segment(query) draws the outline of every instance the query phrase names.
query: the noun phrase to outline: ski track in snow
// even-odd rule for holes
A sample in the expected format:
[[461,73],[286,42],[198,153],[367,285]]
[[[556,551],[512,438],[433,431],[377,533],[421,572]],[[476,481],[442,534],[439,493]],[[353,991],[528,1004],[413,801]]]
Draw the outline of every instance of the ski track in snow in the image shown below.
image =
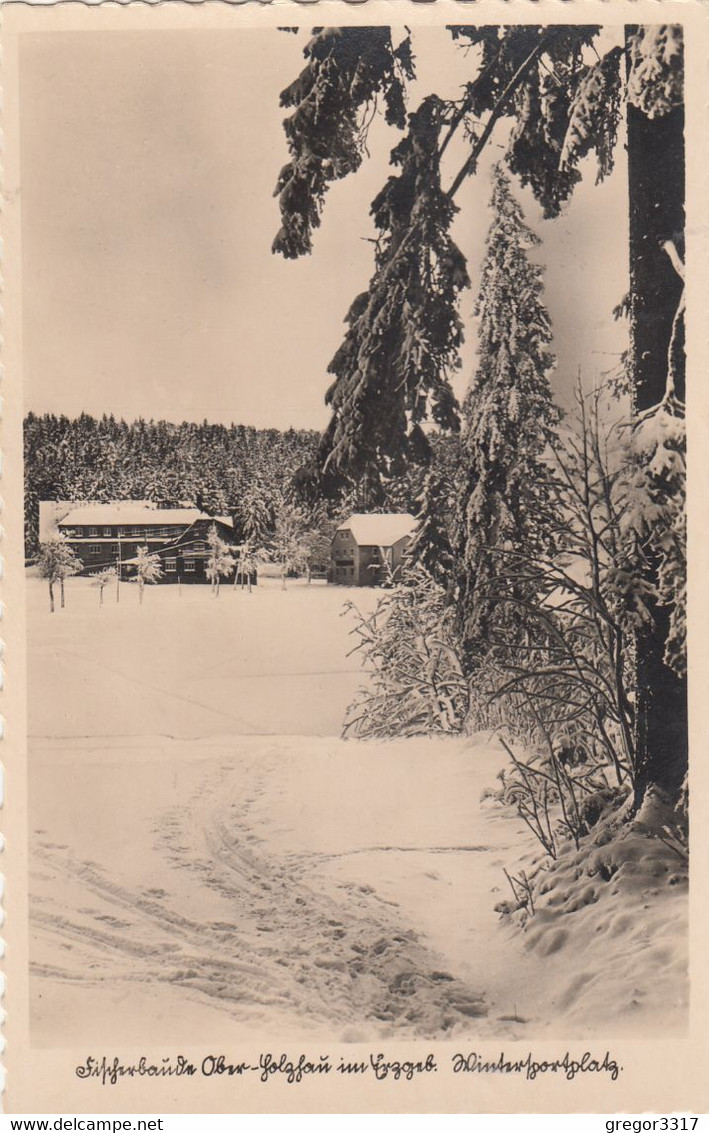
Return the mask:
[[[127,587],[122,602],[100,608],[88,580],[69,579],[67,610],[48,614],[44,585],[28,580],[28,782],[31,823],[31,1023],[33,1044],[52,1047],[82,1043],[193,1043],[254,1037],[366,1042],[382,1037],[519,1039],[528,1035],[644,1034],[686,1028],[686,893],[672,878],[678,863],[652,862],[644,844],[635,850],[644,867],[626,860],[624,888],[614,896],[571,855],[525,931],[501,922],[495,907],[508,896],[503,872],[533,867],[540,850],[519,817],[480,798],[494,785],[506,754],[486,736],[361,742],[336,739],[345,710],[363,676],[347,659],[352,642],[347,621],[338,616],[348,592],[324,586],[281,588],[267,580],[251,596],[232,591],[217,602],[197,587],[177,597],[172,587],[156,588],[140,607]],[[375,601],[376,593],[352,592],[359,605]]]
[[[266,777],[274,774],[274,757],[252,764],[247,793],[236,802],[228,781],[232,764],[222,764],[216,777],[205,774],[188,807],[163,808],[156,816],[150,834],[161,883],[138,887],[121,883],[120,862],[110,873],[93,861],[78,859],[67,845],[50,842],[35,833],[32,922],[35,938],[33,975],[54,981],[96,985],[104,981],[175,985],[186,995],[246,1023],[274,1012],[296,1017],[300,1025],[348,1038],[348,1030],[426,1037],[451,1035],[472,1019],[481,1019],[488,1013],[484,994],[450,974],[409,925],[399,923],[395,903],[379,897],[370,885],[340,884],[333,896],[320,882],[318,866],[338,854],[272,854],[252,829],[250,810],[264,793]],[[224,906],[224,918],[206,921],[188,916],[194,888],[210,890]],[[67,882],[76,896],[74,908],[60,907],[53,894],[66,891]],[[351,852],[415,851],[416,847],[381,846]],[[447,854],[462,847],[434,846],[428,852]],[[483,846],[466,846],[463,851],[483,851]],[[43,941],[51,961],[42,961]]]

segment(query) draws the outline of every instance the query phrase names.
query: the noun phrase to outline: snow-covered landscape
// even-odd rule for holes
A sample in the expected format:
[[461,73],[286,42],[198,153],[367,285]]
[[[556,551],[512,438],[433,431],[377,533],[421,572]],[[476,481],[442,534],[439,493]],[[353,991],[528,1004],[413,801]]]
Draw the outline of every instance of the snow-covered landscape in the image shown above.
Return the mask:
[[[598,1050],[624,1075],[627,1049],[656,1044],[655,1060],[632,1056],[649,1081],[668,1037],[697,1039],[689,1025],[688,924],[690,778],[687,667],[684,38],[679,24],[440,24],[422,11],[408,26],[357,25],[150,34],[23,37],[22,168],[7,203],[21,209],[24,552],[27,662],[30,1076],[43,1061],[64,1060],[73,1081],[88,1051],[138,1051],[321,1048],[451,1043],[460,1052],[539,1048]],[[482,1104],[476,1088],[448,1094],[441,1075],[436,1090],[399,1096],[403,1107]],[[118,1099],[95,1080],[80,1099],[95,1110]],[[573,1096],[530,1094],[563,1109]],[[512,1095],[492,1077],[493,1106]],[[602,1094],[612,1112],[630,1095]],[[140,1109],[154,1103],[135,1077]]]
[[141,606],[134,586],[124,585],[102,605],[88,579],[68,579],[66,608],[49,615],[45,583],[29,578],[28,598],[33,1041],[42,1046],[89,1042],[209,1041],[246,1035],[315,1036],[350,1042],[381,1036],[415,1037],[642,1034],[659,1016],[668,1035],[686,1026],[686,880],[662,842],[629,830],[621,870],[602,868],[603,848],[559,862],[544,900],[524,929],[494,909],[511,896],[504,875],[537,858],[534,839],[515,813],[486,797],[506,756],[486,735],[346,742],[337,735],[346,708],[363,677],[341,607],[348,596],[365,610],[377,593],[293,582],[286,591],[268,578],[250,593],[225,587],[217,600],[204,588],[149,587]]

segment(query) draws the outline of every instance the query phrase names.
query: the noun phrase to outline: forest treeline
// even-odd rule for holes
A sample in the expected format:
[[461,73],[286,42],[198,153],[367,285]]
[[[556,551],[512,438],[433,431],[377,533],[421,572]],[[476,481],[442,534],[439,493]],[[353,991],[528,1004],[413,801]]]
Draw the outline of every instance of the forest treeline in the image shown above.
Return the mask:
[[184,504],[199,507],[210,514],[241,516],[247,508],[270,507],[274,499],[287,493],[295,471],[311,456],[319,436],[315,431],[262,429],[241,425],[136,420],[130,423],[107,414],[97,419],[85,413],[75,418],[29,412],[24,421],[25,511],[25,551],[30,556],[38,550],[38,506],[40,500],[108,501],[139,498],[169,506]]
[[[283,504],[303,503],[298,487],[298,473],[313,459],[320,435],[314,430],[259,429],[246,425],[136,420],[130,423],[107,414],[99,418],[83,413],[75,418],[29,412],[24,423],[25,511],[25,552],[30,558],[39,550],[39,501],[54,500],[107,502],[124,499],[146,499],[163,506],[193,505],[212,515],[230,515],[235,521],[239,538],[251,537],[257,545],[267,545]],[[319,509],[325,522],[337,521],[356,509],[411,511],[421,490],[423,471],[415,468],[407,475],[391,480],[376,506],[366,499],[359,485],[331,500],[310,499],[309,510]],[[436,437],[433,444],[434,454],[447,452],[448,438]]]

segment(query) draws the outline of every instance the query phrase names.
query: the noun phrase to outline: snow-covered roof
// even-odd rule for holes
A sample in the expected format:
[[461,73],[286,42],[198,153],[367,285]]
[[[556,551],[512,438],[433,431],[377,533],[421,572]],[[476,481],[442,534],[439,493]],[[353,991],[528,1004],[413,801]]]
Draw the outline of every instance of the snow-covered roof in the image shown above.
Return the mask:
[[149,526],[164,525],[190,525],[198,520],[214,520],[231,527],[233,523],[229,517],[210,516],[196,508],[164,508],[150,507],[126,501],[106,504],[93,504],[76,507],[60,521],[62,526],[88,525],[92,526],[111,525]]
[[39,528],[38,532],[40,542],[44,542],[51,538],[56,537],[58,533],[57,524],[63,521],[64,517],[77,506],[73,501],[39,501]]
[[338,530],[350,530],[358,545],[365,546],[390,547],[403,538],[412,535],[416,525],[414,517],[407,513],[355,513],[346,521],[339,526]]

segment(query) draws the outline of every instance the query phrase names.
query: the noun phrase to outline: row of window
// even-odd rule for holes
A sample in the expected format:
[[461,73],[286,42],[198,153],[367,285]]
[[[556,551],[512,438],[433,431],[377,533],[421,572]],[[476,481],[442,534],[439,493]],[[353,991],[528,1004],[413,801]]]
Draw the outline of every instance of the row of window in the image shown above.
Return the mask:
[[109,526],[99,527],[86,527],[64,528],[64,533],[69,537],[79,538],[83,537],[94,538],[100,537],[113,538],[121,537],[140,538],[168,538],[177,536],[184,528],[180,526],[158,526],[152,527],[123,525],[115,528]]
[[[86,548],[89,554],[93,556],[104,554],[117,558],[117,546],[108,546],[105,544],[91,544]],[[139,546],[144,546],[147,544],[124,543],[121,547],[121,553],[120,557],[125,560],[136,554]],[[154,551],[159,548],[154,545],[148,549]]]
[[[177,570],[177,559],[173,557],[164,558],[164,568],[167,573],[175,573]],[[192,558],[187,558],[183,559],[184,569],[187,573],[195,572],[196,568],[196,559]],[[95,557],[100,556],[106,549],[101,545],[93,545],[88,548],[90,556]]]
[[[88,547],[88,552],[90,556],[97,556],[104,555],[108,552],[113,558],[113,548],[107,548],[105,544],[93,544]],[[130,546],[124,545],[122,549],[122,559],[124,560],[131,557],[136,554],[137,550],[136,546]]]

